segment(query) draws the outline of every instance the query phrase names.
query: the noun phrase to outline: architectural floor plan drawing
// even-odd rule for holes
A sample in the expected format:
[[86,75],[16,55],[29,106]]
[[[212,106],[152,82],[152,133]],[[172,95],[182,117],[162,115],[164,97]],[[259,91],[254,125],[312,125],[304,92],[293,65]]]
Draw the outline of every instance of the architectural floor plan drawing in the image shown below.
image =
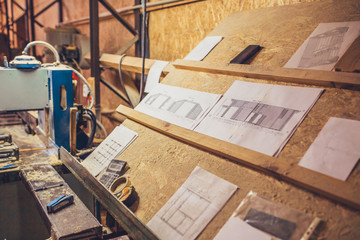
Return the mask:
[[235,81],[221,99],[195,129],[195,131],[244,147],[272,156],[276,156],[281,150],[318,98],[324,89],[314,88],[297,87]]
[[190,129],[194,129],[203,118],[215,104],[222,95],[217,94],[213,94],[177,87],[161,84],[157,84],[151,91],[141,102],[135,109],[149,115],[180,126]]
[[169,200],[147,224],[161,239],[177,240],[184,239],[188,240],[195,239],[198,235],[225,204],[236,190],[237,186],[222,179],[210,173],[199,167],[196,167],[185,182]]
[[342,22],[324,23],[320,23],[316,29],[312,33],[299,48],[286,64],[284,67],[289,68],[298,68],[322,70],[332,70],[334,66],[354,41],[356,38],[360,36],[360,21],[355,21],[353,22]]
[[136,138],[138,134],[122,125],[116,127],[106,139],[86,158],[81,164],[94,176],[98,175],[101,171],[109,165],[111,161],[124,151]]

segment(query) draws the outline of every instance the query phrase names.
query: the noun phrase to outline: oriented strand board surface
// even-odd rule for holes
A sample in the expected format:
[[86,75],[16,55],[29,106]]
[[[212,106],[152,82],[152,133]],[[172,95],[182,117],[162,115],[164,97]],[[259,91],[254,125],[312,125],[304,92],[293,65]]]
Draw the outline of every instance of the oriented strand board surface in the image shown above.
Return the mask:
[[[201,234],[198,239],[212,239],[250,189],[256,192],[261,196],[297,209],[307,214],[321,218],[324,222],[316,232],[313,239],[360,239],[360,212],[343,206],[296,187],[229,161],[165,136],[127,119],[124,124],[131,129],[139,133],[139,136],[119,158],[128,162],[130,168],[128,172],[130,177],[140,196],[140,203],[136,215],[146,223],[150,220],[187,178],[193,169],[197,165],[239,186],[239,190]],[[294,6],[261,9],[235,14],[225,21],[229,21],[233,24],[221,24],[210,34],[223,33],[227,36],[204,61],[216,61],[225,62],[229,61],[248,44],[256,44],[251,39],[262,39],[267,48],[262,55],[258,55],[254,62],[259,65],[282,66],[318,23],[325,21],[339,21],[360,20],[359,1],[355,0],[347,1],[323,1],[319,3],[294,5]],[[326,88],[324,93],[295,133],[278,158],[285,160],[292,164],[297,164],[328,119],[333,116],[360,120],[360,91]],[[241,79],[235,77],[179,70],[175,70],[168,74],[162,83],[213,93],[224,93],[230,86],[234,80]],[[360,167],[356,167],[347,181],[356,190],[360,187]],[[232,48],[240,37],[244,39],[237,47]],[[244,80],[269,83],[269,81],[250,79]],[[252,35],[245,33],[251,29],[255,30]],[[288,20],[289,16],[298,16]]]
[[[297,4],[301,2],[312,2],[316,0],[230,0],[206,0],[208,1],[199,2],[159,11],[151,12],[149,22],[150,57],[154,59],[173,61],[176,59],[185,57],[188,53],[222,21],[228,17],[231,13],[248,10],[293,4]],[[257,16],[250,21],[255,22],[261,17]],[[241,24],[240,21],[235,21],[233,25]],[[281,20],[286,22],[286,19]]]

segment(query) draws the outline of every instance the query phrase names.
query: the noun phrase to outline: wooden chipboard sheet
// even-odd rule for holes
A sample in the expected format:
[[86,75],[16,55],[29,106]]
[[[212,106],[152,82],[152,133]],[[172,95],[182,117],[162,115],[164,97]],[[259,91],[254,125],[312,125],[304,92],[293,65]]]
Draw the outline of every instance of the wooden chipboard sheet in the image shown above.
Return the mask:
[[[148,222],[176,191],[197,165],[220,177],[239,186],[239,189],[225,206],[201,234],[198,239],[212,239],[231,215],[241,201],[250,190],[257,192],[260,196],[299,210],[307,214],[318,217],[324,222],[315,233],[315,239],[360,239],[360,212],[269,176],[242,166],[227,159],[217,156],[164,135],[141,125],[130,120],[125,120],[124,125],[138,133],[140,137],[118,158],[128,162],[130,168],[128,173],[140,197],[139,207],[135,213],[143,222]],[[249,44],[259,44],[265,47],[255,59],[252,64],[279,67],[283,66],[300,45],[320,22],[343,21],[351,21],[360,20],[360,2],[355,0],[343,1],[321,1],[313,3],[290,6],[271,8],[235,13],[214,29],[210,35],[222,35],[225,39],[203,60],[211,62],[228,62]],[[298,163],[325,124],[329,117],[336,117],[360,120],[360,91],[330,88],[326,88],[324,92],[278,157],[293,166]],[[176,69],[171,71],[161,83],[223,95],[235,80],[243,80],[263,83],[284,84],[258,79],[246,79],[238,77]],[[360,184],[360,168],[358,164],[347,181],[356,192]],[[305,86],[297,84],[285,84],[286,85]]]

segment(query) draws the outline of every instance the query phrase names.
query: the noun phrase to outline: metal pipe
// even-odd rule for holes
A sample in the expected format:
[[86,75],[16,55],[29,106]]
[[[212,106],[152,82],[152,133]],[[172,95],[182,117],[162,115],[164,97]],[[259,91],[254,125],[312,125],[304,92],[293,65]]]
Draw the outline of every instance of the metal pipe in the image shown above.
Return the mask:
[[91,76],[94,77],[95,87],[95,107],[96,117],[101,123],[101,117],[100,94],[100,77],[99,46],[99,27],[98,4],[98,0],[89,0],[90,10],[90,38],[91,60]]
[[59,23],[62,23],[63,21],[63,11],[62,0],[57,0],[59,4]]
[[[33,0],[29,0],[29,7],[30,23],[31,39],[29,40],[34,41],[35,41],[35,26],[34,9]],[[35,45],[32,49],[33,52],[32,55],[36,56],[36,49]]]
[[26,9],[25,10],[25,20],[26,36],[26,41],[27,43],[30,42],[29,24],[29,7],[28,0],[25,0]]
[[11,42],[13,47],[15,47],[15,39],[14,24],[14,15],[13,0],[10,1],[11,17],[11,24],[12,38]]
[[7,0],[4,1],[5,5],[5,9],[6,21],[6,26],[8,38],[7,44],[8,50],[9,59],[12,59],[11,49],[10,42],[10,33],[9,18],[8,7]]

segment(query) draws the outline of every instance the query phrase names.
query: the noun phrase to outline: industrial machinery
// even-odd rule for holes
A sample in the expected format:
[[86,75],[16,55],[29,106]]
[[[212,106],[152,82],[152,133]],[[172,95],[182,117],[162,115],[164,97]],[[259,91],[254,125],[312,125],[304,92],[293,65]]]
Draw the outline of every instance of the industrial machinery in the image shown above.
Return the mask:
[[[46,42],[36,41],[28,44],[25,48],[22,55],[18,56],[8,64],[5,59],[4,68],[0,68],[0,111],[15,111],[40,110],[39,116],[40,126],[44,131],[49,133],[49,137],[58,147],[62,146],[70,152],[70,108],[74,107],[73,96],[73,72],[77,75],[89,89],[91,96],[91,105],[78,113],[86,116],[91,115],[92,130],[96,128],[96,120],[93,113],[89,110],[92,106],[94,97],[91,89],[83,76],[74,69],[66,65],[60,64],[60,57],[55,48]],[[47,64],[43,64],[34,57],[27,55],[28,50],[33,46],[38,44],[43,45],[52,51],[56,59],[55,63]],[[83,116],[78,116],[79,119],[83,119]],[[90,139],[92,142],[93,133]],[[85,125],[83,121],[80,124]],[[85,146],[89,146],[88,142]]]

